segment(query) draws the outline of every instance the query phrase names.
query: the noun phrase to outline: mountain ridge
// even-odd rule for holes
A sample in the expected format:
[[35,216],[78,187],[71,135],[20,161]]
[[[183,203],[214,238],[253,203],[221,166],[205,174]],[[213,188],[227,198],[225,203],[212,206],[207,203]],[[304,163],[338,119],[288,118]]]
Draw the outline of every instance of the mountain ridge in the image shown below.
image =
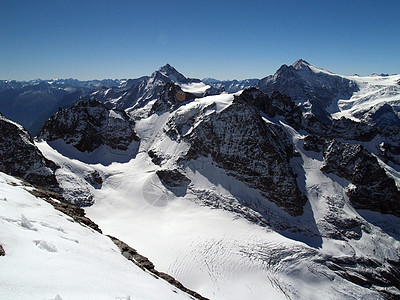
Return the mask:
[[[357,110],[356,101],[360,102],[354,94],[362,94],[375,89],[378,97],[382,89],[387,87],[388,103],[395,103],[398,99],[390,100],[390,89],[399,85],[395,83],[400,81],[400,76],[371,76],[367,77],[338,75],[314,66],[303,59],[299,59],[290,66],[282,65],[274,75],[270,75],[262,79],[251,79],[222,81],[218,80],[204,81],[187,78],[169,64],[164,65],[150,75],[135,79],[121,80],[103,80],[81,81],[73,79],[39,80],[24,82],[5,80],[0,80],[0,110],[7,117],[23,125],[34,135],[38,133],[45,120],[60,107],[66,107],[71,105],[79,99],[86,99],[95,98],[112,108],[125,109],[135,106],[136,108],[143,107],[147,101],[151,101],[157,98],[162,89],[162,85],[168,82],[187,85],[193,87],[197,84],[196,95],[213,94],[224,92],[233,93],[255,85],[269,94],[276,90],[291,97],[303,105],[303,110],[318,114],[327,122],[332,118],[339,118],[343,115],[349,118],[360,119],[356,116],[373,108],[367,107]],[[295,76],[297,81],[291,83],[284,81],[291,76]],[[327,88],[316,90],[311,86],[325,85]],[[395,104],[395,113],[399,115],[400,111]],[[381,78],[385,79],[388,84],[382,85]],[[46,110],[42,110],[44,106],[50,107]],[[35,91],[41,86],[41,91]],[[313,79],[309,82],[311,74]],[[335,80],[326,79],[331,77]],[[381,89],[377,88],[381,84]],[[357,91],[361,87],[362,91]],[[288,89],[290,85],[294,86]],[[306,101],[310,101],[311,105]]]

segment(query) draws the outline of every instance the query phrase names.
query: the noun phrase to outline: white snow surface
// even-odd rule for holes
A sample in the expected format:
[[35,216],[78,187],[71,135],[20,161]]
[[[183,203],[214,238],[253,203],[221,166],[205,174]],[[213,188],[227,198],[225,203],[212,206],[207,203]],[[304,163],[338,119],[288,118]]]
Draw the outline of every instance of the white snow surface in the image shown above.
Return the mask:
[[157,279],[152,275],[144,271],[121,255],[119,250],[109,238],[87,227],[74,222],[70,217],[54,209],[52,205],[34,196],[28,192],[31,187],[26,187],[18,180],[10,176],[0,173],[0,242],[6,254],[0,258],[0,299],[8,300],[29,299],[136,299],[191,299],[188,295],[177,289],[161,279]]
[[110,110],[109,113],[110,118],[119,119],[124,120],[123,116],[120,114],[122,113],[114,110]]
[[187,92],[194,94],[203,94],[206,90],[210,88],[211,86],[206,84],[202,82],[191,82],[193,83],[181,84],[180,85],[182,91]]
[[383,76],[381,75],[374,75],[370,76],[341,76],[347,79],[354,81],[359,87],[359,91],[355,92],[350,99],[338,99],[336,103],[332,105],[335,109],[331,111],[333,118],[339,119],[343,116],[357,121],[359,119],[354,116],[358,113],[368,111],[374,107],[387,103],[398,108],[400,107],[400,75]]

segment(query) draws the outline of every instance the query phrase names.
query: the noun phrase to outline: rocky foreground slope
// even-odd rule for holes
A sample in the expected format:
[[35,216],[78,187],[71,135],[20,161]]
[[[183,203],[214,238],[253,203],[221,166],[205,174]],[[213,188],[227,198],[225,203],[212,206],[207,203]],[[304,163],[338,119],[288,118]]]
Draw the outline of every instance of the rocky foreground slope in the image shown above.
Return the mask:
[[207,299],[194,292],[185,288],[182,284],[170,276],[156,271],[148,259],[140,255],[136,251],[119,240],[102,235],[97,225],[86,217],[82,209],[67,203],[59,194],[32,187],[28,183],[0,173],[0,223],[3,229],[0,235],[0,276],[2,284],[0,295],[2,299],[100,299]]

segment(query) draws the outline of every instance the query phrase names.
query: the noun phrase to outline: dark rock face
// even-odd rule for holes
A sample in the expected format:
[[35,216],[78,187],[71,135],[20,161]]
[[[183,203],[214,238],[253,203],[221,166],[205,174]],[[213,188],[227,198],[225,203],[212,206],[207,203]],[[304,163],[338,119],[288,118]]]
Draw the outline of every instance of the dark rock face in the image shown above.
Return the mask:
[[226,170],[229,174],[246,183],[251,187],[259,189],[266,197],[292,215],[301,215],[306,199],[297,186],[296,177],[290,166],[289,161],[294,154],[292,143],[287,136],[284,130],[279,125],[268,124],[264,121],[255,107],[240,99],[235,99],[234,103],[219,113],[215,112],[204,117],[201,123],[196,126],[189,136],[190,149],[187,154],[187,160],[210,155],[218,166]]
[[271,97],[254,87],[252,87],[243,91],[241,95],[237,97],[237,101],[243,101],[254,106],[270,117],[274,117],[278,115],[283,116],[288,123],[288,124],[297,129],[298,129],[301,124],[302,120],[302,113],[300,107],[296,106],[294,102],[290,100],[291,98],[276,91],[272,93]]
[[346,144],[333,140],[324,153],[324,165],[321,169],[327,173],[333,173],[350,181],[354,185],[346,190],[353,207],[359,209],[366,209],[384,213],[389,213],[400,217],[400,193],[393,179],[389,177],[386,173],[380,166],[376,158],[367,151],[363,146]]
[[321,152],[324,150],[326,141],[324,140],[326,139],[317,136],[311,135],[307,135],[304,139],[304,146],[303,144],[304,149],[308,151]]
[[163,160],[162,156],[157,154],[155,151],[151,150],[150,151],[149,149],[148,154],[154,164],[158,165],[162,165],[161,164]]
[[331,270],[343,278],[357,285],[376,290],[381,294],[383,298],[393,300],[398,299],[400,292],[400,262],[391,260],[386,260],[382,262],[374,259],[354,256],[349,257],[343,256],[345,257],[325,257],[323,263]]
[[122,255],[126,258],[134,263],[143,269],[149,270],[150,271],[154,271],[155,267],[153,263],[146,257],[139,254],[135,249],[131,247],[127,244],[120,240],[112,236],[108,237],[117,245],[120,250]]
[[365,123],[354,121],[343,117],[337,120],[332,120],[332,123],[329,129],[326,133],[326,135],[333,138],[338,137],[345,139],[352,140],[365,141],[369,141],[377,134],[377,130],[371,126]]
[[400,118],[396,113],[391,105],[386,103],[377,107],[373,107],[368,111],[362,111],[354,116],[363,120],[367,123],[377,127],[390,126],[400,126]]
[[379,149],[379,153],[382,159],[386,162],[390,160],[395,163],[399,165],[400,165],[400,158],[399,160],[400,154],[400,144],[398,143],[384,142],[382,142]]
[[[85,216],[85,211],[81,208],[67,202],[65,198],[59,194],[47,190],[41,189],[36,189],[32,190],[29,190],[30,193],[37,197],[41,198],[52,205],[56,209],[64,213],[72,218],[76,222],[89,227],[101,233],[102,232],[97,224],[92,221],[92,220]],[[55,199],[59,201],[55,201]]]
[[160,113],[175,109],[184,102],[195,99],[197,97],[191,93],[183,92],[179,86],[171,82],[164,85],[163,89],[158,100],[154,104],[151,110],[150,114],[156,113]]
[[173,169],[171,170],[165,169],[167,170],[158,170],[156,173],[159,178],[164,186],[173,193],[177,196],[184,196],[191,181],[182,173],[177,169]]
[[91,152],[101,145],[105,145],[114,149],[127,150],[130,144],[134,141],[140,140],[133,129],[134,122],[129,119],[125,112],[107,109],[104,105],[94,99],[87,101],[80,101],[70,108],[61,109],[46,122],[39,136],[41,138],[48,141],[53,141],[61,138],[65,143],[70,144],[82,152]]
[[2,246],[0,244],[0,256],[5,256],[5,252]]
[[357,122],[347,118],[343,117],[339,119],[334,119],[328,124],[324,123],[315,117],[316,116],[311,115],[303,118],[302,128],[306,130],[316,136],[323,137],[327,139],[340,138],[348,140],[369,141],[375,137],[379,133],[383,133],[380,129],[370,125],[364,122]]
[[56,166],[53,162],[46,159],[35,145],[32,138],[27,131],[15,123],[5,118],[0,113],[0,169],[4,172],[11,175],[20,177],[35,185],[42,186],[54,190],[60,190],[54,173]]
[[103,180],[100,174],[97,170],[93,170],[95,171],[89,172],[84,177],[87,182],[89,182],[93,187],[97,188],[99,188],[102,186]]
[[182,185],[185,184],[187,185],[190,181],[186,176],[176,169],[172,169],[174,170],[158,170],[156,173],[157,175],[163,183],[164,184],[169,186],[170,187],[177,187]]

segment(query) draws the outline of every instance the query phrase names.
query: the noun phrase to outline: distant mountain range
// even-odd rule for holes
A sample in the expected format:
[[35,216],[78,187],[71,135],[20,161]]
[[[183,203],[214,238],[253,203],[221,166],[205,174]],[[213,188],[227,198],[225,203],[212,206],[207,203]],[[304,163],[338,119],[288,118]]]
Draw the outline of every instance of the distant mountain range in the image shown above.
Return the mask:
[[244,89],[252,86],[256,86],[259,80],[260,79],[255,79],[233,80],[226,80],[222,81],[211,78],[206,78],[202,80],[202,81],[219,90],[222,90],[230,93],[234,93]]
[[0,80],[0,112],[9,118],[23,125],[31,134],[36,135],[48,117],[56,112],[59,107],[66,107],[74,103],[83,95],[95,89],[98,89],[104,86],[109,87],[121,85],[126,80],[104,80],[82,81],[74,79],[65,79],[43,80],[35,80],[24,82],[5,80]]
[[[164,85],[170,82],[178,84],[186,91],[194,93],[199,96],[218,94],[222,92],[234,93],[249,87],[255,86],[270,95],[274,91],[278,91],[289,96],[294,100],[302,104],[303,109],[311,109],[313,114],[317,114],[328,122],[332,114],[337,113],[335,117],[341,115],[345,109],[349,113],[350,98],[362,89],[371,89],[374,85],[375,98],[384,93],[385,103],[389,102],[396,115],[400,113],[399,105],[394,104],[399,101],[397,94],[396,76],[380,75],[374,75],[367,77],[337,75],[316,67],[301,59],[289,66],[284,65],[274,74],[261,79],[229,80],[222,81],[210,78],[206,78],[202,80],[187,78],[168,64],[164,66],[150,75],[134,79],[81,81],[74,79],[33,80],[29,81],[0,80],[0,111],[7,117],[23,125],[31,134],[36,135],[45,121],[50,116],[60,107],[67,107],[80,99],[95,99],[110,107],[124,110],[129,108],[134,110],[144,105],[147,101],[156,99],[160,94]],[[368,112],[371,108],[357,105],[358,109],[352,105],[351,117],[356,117]]]

